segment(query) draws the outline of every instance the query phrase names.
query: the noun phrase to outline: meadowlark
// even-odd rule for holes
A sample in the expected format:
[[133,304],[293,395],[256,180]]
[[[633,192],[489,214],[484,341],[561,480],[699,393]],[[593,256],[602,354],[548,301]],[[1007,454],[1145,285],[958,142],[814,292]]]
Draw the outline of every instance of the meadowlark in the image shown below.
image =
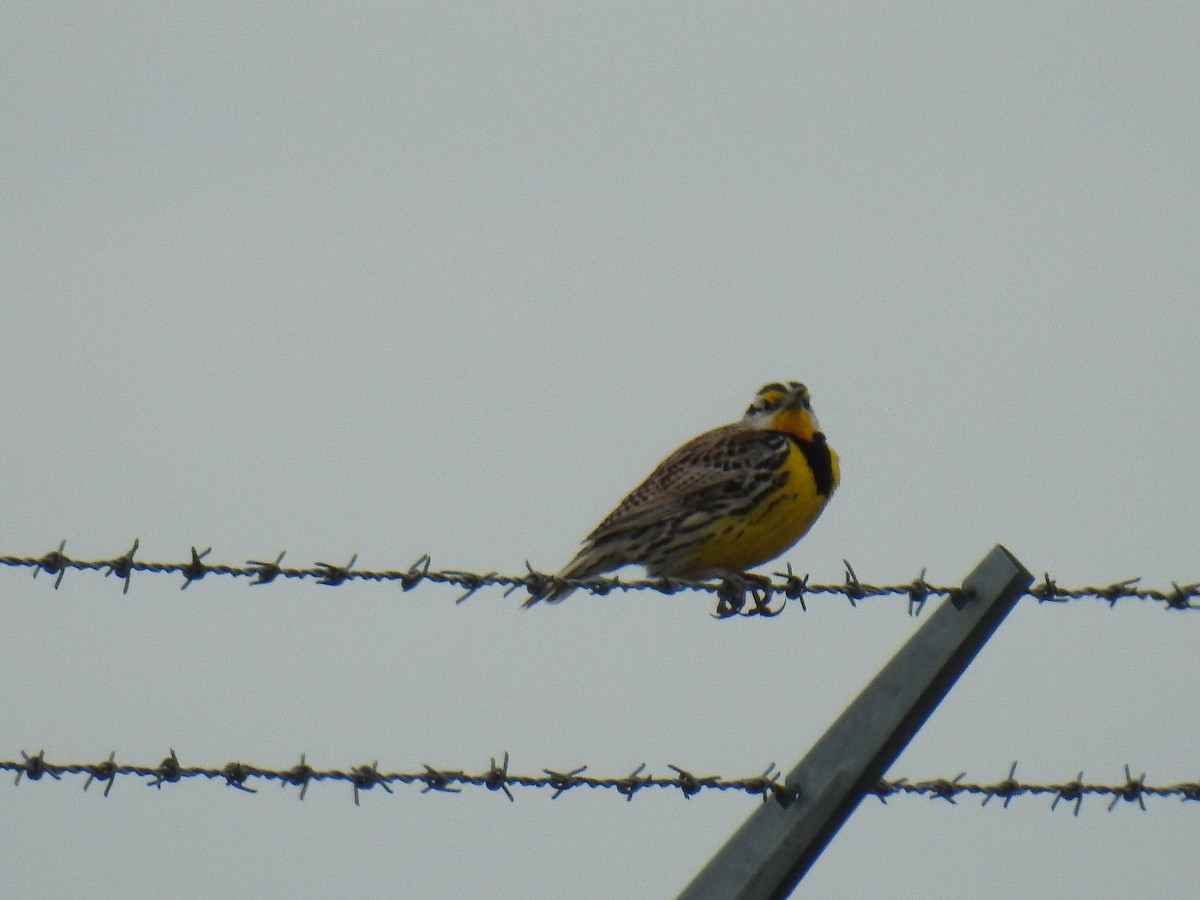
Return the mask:
[[[631,564],[642,565],[650,577],[665,576],[690,580],[717,578],[745,584],[747,570],[778,556],[802,538],[823,510],[840,480],[839,461],[820,429],[805,385],[794,382],[768,384],[759,390],[741,421],[700,434],[672,453],[589,534],[577,556],[557,574],[560,579],[587,579]],[[575,589],[563,584],[527,601],[559,602]]]

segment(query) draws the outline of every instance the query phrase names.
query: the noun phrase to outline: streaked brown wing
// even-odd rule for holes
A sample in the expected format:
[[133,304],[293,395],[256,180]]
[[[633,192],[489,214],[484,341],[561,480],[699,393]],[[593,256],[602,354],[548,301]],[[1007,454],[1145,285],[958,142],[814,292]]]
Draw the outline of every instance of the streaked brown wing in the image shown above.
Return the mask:
[[653,523],[696,514],[705,515],[718,505],[747,495],[770,478],[782,465],[789,451],[789,438],[781,433],[760,429],[747,430],[731,425],[707,432],[686,443],[660,464],[643,483],[633,490],[587,538],[585,542],[595,545],[622,533]]

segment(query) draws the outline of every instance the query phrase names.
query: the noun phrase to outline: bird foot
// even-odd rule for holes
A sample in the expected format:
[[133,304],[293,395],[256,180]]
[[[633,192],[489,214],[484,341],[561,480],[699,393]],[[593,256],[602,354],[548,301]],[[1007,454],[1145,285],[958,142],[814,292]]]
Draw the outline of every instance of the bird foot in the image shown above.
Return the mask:
[[[727,618],[735,615],[773,617],[782,612],[782,605],[777,610],[771,607],[770,602],[773,595],[772,583],[768,576],[745,573],[733,573],[720,576],[721,584],[717,591],[718,602],[716,611],[713,616],[719,619]],[[754,603],[749,609],[745,608],[748,597]]]

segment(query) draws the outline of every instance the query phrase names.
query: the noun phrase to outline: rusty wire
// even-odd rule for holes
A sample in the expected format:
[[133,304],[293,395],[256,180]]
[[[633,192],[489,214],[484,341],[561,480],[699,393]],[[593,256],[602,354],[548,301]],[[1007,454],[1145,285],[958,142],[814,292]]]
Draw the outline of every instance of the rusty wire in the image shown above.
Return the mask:
[[[79,560],[66,555],[64,541],[55,549],[40,556],[0,555],[0,567],[32,569],[34,578],[43,573],[53,577],[56,589],[68,570],[116,575],[127,594],[134,573],[182,576],[181,590],[210,575],[246,579],[252,585],[265,585],[280,579],[308,580],[324,586],[337,586],[353,582],[393,582],[407,592],[424,583],[451,585],[464,591],[455,602],[460,603],[486,587],[503,586],[505,597],[522,588],[534,599],[565,582],[599,596],[616,591],[652,591],[670,595],[686,589],[717,594],[719,619],[736,614],[773,616],[783,609],[769,606],[772,596],[797,603],[806,611],[806,598],[825,595],[843,596],[853,605],[866,598],[907,597],[909,614],[918,615],[928,599],[956,595],[962,588],[935,585],[925,581],[925,569],[910,583],[877,585],[861,581],[847,561],[844,581],[839,584],[811,584],[808,575],[796,575],[789,566],[766,585],[755,582],[739,585],[721,581],[696,582],[667,578],[625,581],[613,576],[566,581],[529,567],[523,576],[433,568],[429,555],[423,555],[405,569],[368,570],[356,568],[357,554],[344,565],[322,562],[306,567],[283,566],[284,551],[268,561],[252,559],[241,565],[206,562],[212,548],[199,551],[192,546],[189,560],[181,562],[147,562],[134,559],[140,543],[136,539],[128,551],[111,559]],[[1138,577],[1103,586],[1063,587],[1048,575],[1025,594],[1041,602],[1062,603],[1090,598],[1114,606],[1120,600],[1138,600],[1161,604],[1168,610],[1200,609],[1200,583],[1172,583],[1170,591],[1139,587]],[[746,596],[753,597],[753,605],[746,607]]]
[[[418,787],[421,793],[460,793],[465,788],[481,788],[501,793],[514,802],[513,788],[549,791],[552,800],[578,788],[610,791],[629,800],[646,789],[668,789],[689,798],[703,791],[732,791],[788,803],[799,795],[783,782],[773,763],[759,775],[732,779],[715,775],[698,776],[676,765],[667,765],[674,775],[657,777],[647,773],[644,763],[625,776],[601,777],[586,774],[587,766],[561,771],[545,768],[538,776],[509,773],[509,755],[504,753],[500,765],[493,756],[487,769],[476,773],[424,765],[421,771],[380,771],[377,761],[345,769],[321,769],[310,766],[302,754],[297,765],[283,770],[232,761],[220,767],[183,765],[173,749],[157,766],[117,763],[114,752],[101,762],[56,763],[45,759],[44,752],[31,755],[22,751],[23,760],[0,760],[0,770],[15,773],[14,783],[85,776],[84,791],[95,782],[102,783],[107,797],[118,778],[134,778],[155,789],[193,779],[216,782],[249,793],[257,793],[256,782],[297,788],[301,800],[314,782],[336,782],[351,785],[354,803],[359,806],[361,794],[376,787],[391,795],[395,785]],[[1086,796],[1108,799],[1107,810],[1112,811],[1120,802],[1135,803],[1145,812],[1147,798],[1200,801],[1200,782],[1184,782],[1166,785],[1147,784],[1145,772],[1135,778],[1126,764],[1124,783],[1085,783],[1082,771],[1071,781],[1059,783],[1035,783],[1016,780],[1016,762],[1005,778],[992,783],[966,782],[964,772],[951,779],[882,779],[869,791],[886,804],[889,797],[906,796],[948,801],[952,804],[964,797],[980,798],[983,806],[998,798],[1006,809],[1015,797],[1047,796],[1052,811],[1062,802],[1078,816]]]

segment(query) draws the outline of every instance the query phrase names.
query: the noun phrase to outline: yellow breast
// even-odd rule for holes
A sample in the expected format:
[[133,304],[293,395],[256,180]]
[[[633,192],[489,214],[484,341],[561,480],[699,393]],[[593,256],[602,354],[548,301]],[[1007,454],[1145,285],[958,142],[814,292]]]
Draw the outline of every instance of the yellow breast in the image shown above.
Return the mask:
[[[777,557],[797,542],[810,528],[825,507],[829,498],[819,492],[813,472],[804,454],[793,444],[785,464],[788,476],[779,488],[767,493],[747,507],[739,509],[715,522],[708,541],[697,547],[689,560],[689,568],[700,570],[711,568],[742,572]],[[830,449],[834,487],[838,482],[840,475],[837,455]]]

